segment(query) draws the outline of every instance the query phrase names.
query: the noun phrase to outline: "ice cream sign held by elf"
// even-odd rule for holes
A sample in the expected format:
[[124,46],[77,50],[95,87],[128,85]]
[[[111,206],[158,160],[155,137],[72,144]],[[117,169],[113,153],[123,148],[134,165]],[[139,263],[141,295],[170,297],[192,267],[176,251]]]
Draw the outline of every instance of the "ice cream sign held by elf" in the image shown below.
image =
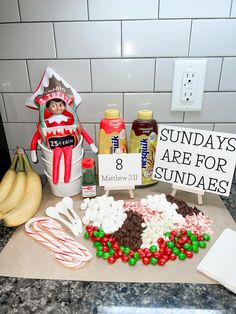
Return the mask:
[[33,162],[37,162],[37,149],[38,141],[47,148],[53,151],[53,183],[57,185],[59,173],[60,160],[62,155],[64,155],[64,163],[65,171],[64,182],[66,183],[70,181],[71,171],[72,149],[78,145],[81,135],[89,145],[94,153],[97,153],[97,149],[92,139],[84,129],[82,128],[76,113],[76,109],[81,101],[79,94],[64,80],[52,69],[48,67],[43,75],[42,79],[33,95],[26,101],[26,106],[39,111],[39,119],[36,132],[33,136],[31,143],[31,157]]

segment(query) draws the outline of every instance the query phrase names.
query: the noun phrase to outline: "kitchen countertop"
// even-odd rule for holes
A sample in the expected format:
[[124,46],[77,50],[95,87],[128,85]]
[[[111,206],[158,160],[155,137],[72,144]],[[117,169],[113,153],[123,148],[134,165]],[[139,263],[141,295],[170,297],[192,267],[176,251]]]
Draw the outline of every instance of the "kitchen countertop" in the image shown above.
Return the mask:
[[[118,283],[90,282],[46,280],[42,280],[0,277],[0,313],[6,313],[10,314],[19,313],[51,313],[55,314],[70,313],[103,313],[116,314],[120,313],[125,314],[134,313],[141,314],[148,313],[152,314],[185,313],[194,313],[215,314],[224,313],[231,314],[236,313],[236,295],[219,285],[194,284],[158,283],[154,284],[140,283]],[[235,173],[230,196],[229,198],[222,198],[226,206],[236,222],[236,173]],[[14,230],[0,225],[0,252],[13,234]]]

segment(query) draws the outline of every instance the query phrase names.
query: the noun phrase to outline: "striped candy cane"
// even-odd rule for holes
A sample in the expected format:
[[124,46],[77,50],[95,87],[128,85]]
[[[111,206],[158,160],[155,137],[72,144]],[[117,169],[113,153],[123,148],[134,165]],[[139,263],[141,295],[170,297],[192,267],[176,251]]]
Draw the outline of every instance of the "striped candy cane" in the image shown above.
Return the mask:
[[75,268],[79,268],[84,265],[84,263],[92,258],[92,256],[88,250],[81,244],[77,242],[71,237],[62,231],[61,225],[56,221],[48,217],[37,217],[29,220],[25,225],[25,230],[27,234],[42,244],[46,246],[55,253],[55,258],[66,267]]

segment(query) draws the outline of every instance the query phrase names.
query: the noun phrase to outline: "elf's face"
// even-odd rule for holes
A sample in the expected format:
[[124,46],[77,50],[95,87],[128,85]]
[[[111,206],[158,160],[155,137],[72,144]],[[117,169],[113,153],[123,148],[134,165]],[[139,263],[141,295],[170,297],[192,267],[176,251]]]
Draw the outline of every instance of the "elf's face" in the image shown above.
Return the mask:
[[58,99],[54,99],[50,101],[48,107],[49,112],[50,112],[54,115],[58,115],[63,113],[65,109],[65,104],[62,100]]

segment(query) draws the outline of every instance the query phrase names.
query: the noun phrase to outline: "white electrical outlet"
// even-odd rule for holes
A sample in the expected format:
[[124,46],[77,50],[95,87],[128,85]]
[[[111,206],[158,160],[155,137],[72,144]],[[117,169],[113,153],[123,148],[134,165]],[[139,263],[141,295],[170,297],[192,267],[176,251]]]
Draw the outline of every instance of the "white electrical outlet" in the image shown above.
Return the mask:
[[175,67],[173,87],[172,100],[172,104],[171,111],[200,111],[202,106],[202,100],[204,89],[206,70],[207,60],[175,60]]

